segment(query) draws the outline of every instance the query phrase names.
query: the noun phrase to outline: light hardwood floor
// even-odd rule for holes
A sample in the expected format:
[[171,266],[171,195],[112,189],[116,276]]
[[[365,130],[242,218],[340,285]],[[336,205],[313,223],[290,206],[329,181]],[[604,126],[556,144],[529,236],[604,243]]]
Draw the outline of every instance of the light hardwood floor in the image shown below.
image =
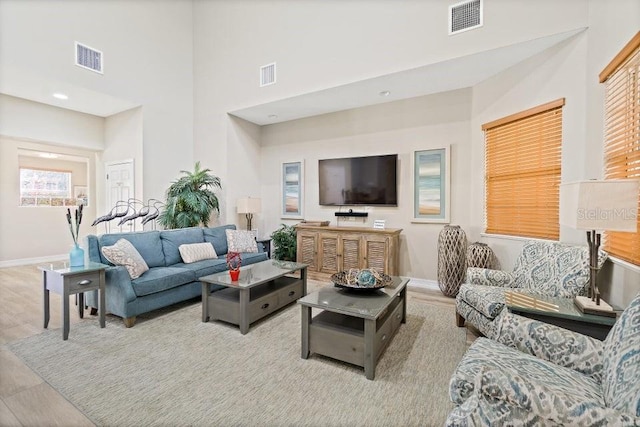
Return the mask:
[[[17,267],[0,268],[0,426],[90,426],[95,425],[68,401],[6,348],[5,344],[22,338],[41,333],[43,329],[43,294],[41,273],[35,265]],[[409,291],[409,298],[451,308],[451,323],[455,322],[454,311],[454,300],[444,296],[438,291],[426,291]],[[51,313],[48,329],[61,330],[61,296],[52,292],[50,301]],[[80,319],[76,308],[73,304],[74,297],[70,297],[71,310],[70,321],[70,335],[74,333],[74,324],[83,321],[98,322],[97,318],[85,312],[84,319]],[[469,345],[478,336],[475,331],[467,330],[467,341]]]

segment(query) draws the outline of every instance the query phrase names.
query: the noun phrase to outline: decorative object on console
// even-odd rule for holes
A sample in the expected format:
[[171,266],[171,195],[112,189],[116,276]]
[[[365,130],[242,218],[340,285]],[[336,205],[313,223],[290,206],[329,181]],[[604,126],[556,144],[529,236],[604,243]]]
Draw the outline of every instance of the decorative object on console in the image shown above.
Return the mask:
[[576,296],[575,305],[583,312],[593,314],[614,315],[612,307],[601,300],[596,281],[598,270],[598,252],[601,240],[601,235],[598,231],[606,231],[637,232],[637,217],[638,195],[640,180],[591,180],[569,183],[561,185],[561,198],[565,203],[560,213],[560,224],[576,229],[587,230],[587,237],[590,253],[590,284],[588,297]]
[[388,275],[378,272],[374,269],[351,269],[332,274],[331,279],[337,287],[360,290],[370,290],[383,288],[392,282],[392,278]]
[[466,255],[467,267],[489,268],[493,268],[494,253],[488,245],[484,243],[479,242],[475,242],[468,246]]
[[466,274],[466,257],[467,241],[465,232],[458,226],[454,226],[446,225],[439,234],[438,241],[438,257],[437,274],[438,284],[443,294],[450,297],[455,297],[457,294]]
[[230,277],[232,281],[237,281],[239,277],[241,264],[242,261],[241,254],[238,252],[229,251],[226,256],[226,261],[229,271]]
[[414,212],[412,222],[437,223],[448,223],[450,216],[450,150],[448,146],[440,149],[424,150],[414,152],[414,175],[413,182]]
[[297,234],[295,226],[289,226],[285,224],[281,224],[281,227],[273,232],[271,236],[274,246],[274,258],[277,260],[292,261],[296,261],[297,249]]
[[210,169],[200,169],[200,162],[196,162],[193,172],[182,170],[183,176],[172,182],[167,191],[165,208],[159,216],[159,223],[167,229],[194,227],[201,225],[207,228],[212,210],[219,214],[219,201],[213,190],[216,188],[221,189],[220,179],[210,173]]
[[245,214],[247,222],[247,230],[252,230],[252,224],[253,214],[260,213],[261,209],[261,199],[259,198],[244,197],[237,200],[237,214]]
[[385,220],[374,220],[373,227],[375,229],[385,229]]
[[295,162],[282,163],[281,214],[281,218],[298,219],[303,219],[304,181],[304,164],[302,160]]
[[68,222],[70,231],[73,239],[74,245],[70,252],[70,267],[79,267],[84,266],[84,250],[78,246],[79,227],[82,221],[83,209],[84,204],[80,204],[79,208],[75,210],[75,218],[72,222],[72,217],[70,209],[68,207],[67,210],[66,217]]

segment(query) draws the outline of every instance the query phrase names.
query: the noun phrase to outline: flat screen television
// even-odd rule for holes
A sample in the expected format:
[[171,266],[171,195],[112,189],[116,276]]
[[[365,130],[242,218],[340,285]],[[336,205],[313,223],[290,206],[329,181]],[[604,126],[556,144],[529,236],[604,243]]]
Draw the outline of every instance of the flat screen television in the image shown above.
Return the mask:
[[397,154],[387,155],[329,159],[319,160],[319,205],[340,206],[360,205],[377,206],[397,206]]

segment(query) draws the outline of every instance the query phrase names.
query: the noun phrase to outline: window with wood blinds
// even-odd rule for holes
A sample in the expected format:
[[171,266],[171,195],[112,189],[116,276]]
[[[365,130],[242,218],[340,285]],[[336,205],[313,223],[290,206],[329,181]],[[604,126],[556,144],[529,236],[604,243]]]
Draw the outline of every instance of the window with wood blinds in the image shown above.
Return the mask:
[[486,233],[557,240],[559,236],[559,190],[561,170],[562,108],[565,102],[563,98],[482,125],[485,135],[485,175]]
[[[640,31],[635,36],[600,74],[600,82],[605,84],[604,164],[604,179],[640,178]],[[604,249],[614,256],[640,266],[640,216],[638,216],[638,229],[635,233],[623,232],[604,232]],[[640,198],[636,213],[640,212]]]

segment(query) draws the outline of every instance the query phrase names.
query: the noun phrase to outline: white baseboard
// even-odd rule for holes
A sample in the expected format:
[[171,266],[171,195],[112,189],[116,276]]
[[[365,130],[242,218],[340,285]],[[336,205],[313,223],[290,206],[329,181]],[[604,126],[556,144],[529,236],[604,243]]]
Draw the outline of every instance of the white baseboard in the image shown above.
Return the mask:
[[410,278],[410,280],[407,286],[411,290],[417,291],[430,290],[428,291],[436,290],[436,291],[440,290],[437,281],[433,280],[425,279],[414,278]]
[[63,261],[69,259],[69,254],[63,254],[61,255],[54,255],[42,257],[28,258],[16,259],[14,260],[0,261],[0,268],[20,266],[33,264],[44,263],[54,261]]

